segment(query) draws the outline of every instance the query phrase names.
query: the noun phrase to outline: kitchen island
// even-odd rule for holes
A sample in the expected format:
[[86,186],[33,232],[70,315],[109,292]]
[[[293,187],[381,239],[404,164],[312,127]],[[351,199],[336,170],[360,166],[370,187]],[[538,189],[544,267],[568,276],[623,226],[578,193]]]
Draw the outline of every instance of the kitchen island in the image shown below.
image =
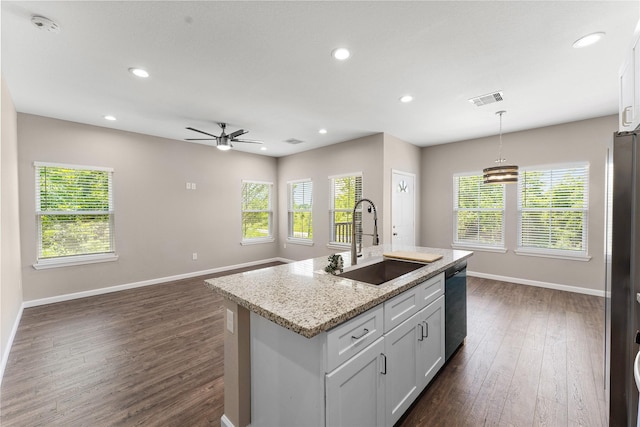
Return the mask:
[[[471,256],[472,252],[420,247],[405,248],[405,251],[442,255],[440,259],[378,286],[324,273],[328,258],[322,257],[244,273],[207,280],[206,286],[225,297],[225,414],[221,422],[226,426],[308,425],[313,426],[358,424],[363,425],[392,425],[444,364],[444,270]],[[352,267],[349,253],[342,253],[346,269],[363,267],[382,259],[383,253],[392,251],[391,247],[376,246],[364,249],[356,267]],[[408,360],[392,357],[393,353],[409,355]],[[428,359],[434,362],[424,366],[419,364]]]

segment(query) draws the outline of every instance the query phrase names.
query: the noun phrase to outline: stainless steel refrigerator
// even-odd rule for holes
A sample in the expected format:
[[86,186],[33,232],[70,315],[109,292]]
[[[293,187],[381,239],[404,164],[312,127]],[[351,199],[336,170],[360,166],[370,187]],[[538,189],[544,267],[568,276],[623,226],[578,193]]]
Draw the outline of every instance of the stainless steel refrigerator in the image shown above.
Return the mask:
[[606,186],[607,190],[605,247],[606,252],[605,325],[605,385],[609,398],[609,426],[614,427],[637,426],[638,406],[638,391],[635,383],[633,369],[634,360],[639,348],[636,335],[640,329],[640,305],[637,300],[640,289],[640,147],[638,138],[640,131],[615,133],[608,153]]

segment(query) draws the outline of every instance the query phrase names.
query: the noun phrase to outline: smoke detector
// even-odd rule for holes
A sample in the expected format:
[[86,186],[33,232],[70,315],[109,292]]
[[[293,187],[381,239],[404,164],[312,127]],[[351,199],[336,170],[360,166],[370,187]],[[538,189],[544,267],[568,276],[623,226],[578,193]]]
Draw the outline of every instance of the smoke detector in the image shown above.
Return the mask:
[[284,141],[285,142],[294,145],[295,145],[305,142],[303,141],[298,139],[292,138],[290,138]]
[[497,102],[503,101],[503,94],[500,90],[492,93],[472,98],[469,99],[469,102],[479,107],[485,105]]
[[32,24],[41,30],[54,33],[59,33],[60,29],[59,25],[55,22],[45,17],[33,15],[31,19]]

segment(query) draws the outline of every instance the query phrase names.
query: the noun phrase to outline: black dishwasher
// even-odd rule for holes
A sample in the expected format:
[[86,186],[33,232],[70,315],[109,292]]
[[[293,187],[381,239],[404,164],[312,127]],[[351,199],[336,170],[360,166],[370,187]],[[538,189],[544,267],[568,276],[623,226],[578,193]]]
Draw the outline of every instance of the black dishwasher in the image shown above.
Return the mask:
[[448,361],[459,346],[463,343],[467,333],[467,308],[466,275],[467,262],[463,261],[449,268],[445,272],[445,361]]

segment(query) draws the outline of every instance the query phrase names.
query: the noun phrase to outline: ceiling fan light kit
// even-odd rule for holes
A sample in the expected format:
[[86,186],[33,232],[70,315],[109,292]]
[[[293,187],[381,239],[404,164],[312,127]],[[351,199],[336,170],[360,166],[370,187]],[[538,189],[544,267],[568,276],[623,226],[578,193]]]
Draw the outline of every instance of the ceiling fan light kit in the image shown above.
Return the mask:
[[218,123],[223,132],[219,135],[215,135],[190,127],[185,128],[208,136],[211,138],[187,138],[186,141],[216,141],[216,147],[223,151],[227,151],[233,148],[232,142],[262,144],[262,141],[245,139],[239,139],[239,137],[247,133],[247,131],[240,129],[229,134],[226,134],[226,123]]
[[483,169],[483,184],[494,184],[517,183],[518,179],[518,166],[514,165],[503,165],[507,161],[502,156],[502,115],[506,113],[506,111],[499,111],[495,113],[500,116],[499,150],[498,157],[495,161],[499,166],[490,167]]

